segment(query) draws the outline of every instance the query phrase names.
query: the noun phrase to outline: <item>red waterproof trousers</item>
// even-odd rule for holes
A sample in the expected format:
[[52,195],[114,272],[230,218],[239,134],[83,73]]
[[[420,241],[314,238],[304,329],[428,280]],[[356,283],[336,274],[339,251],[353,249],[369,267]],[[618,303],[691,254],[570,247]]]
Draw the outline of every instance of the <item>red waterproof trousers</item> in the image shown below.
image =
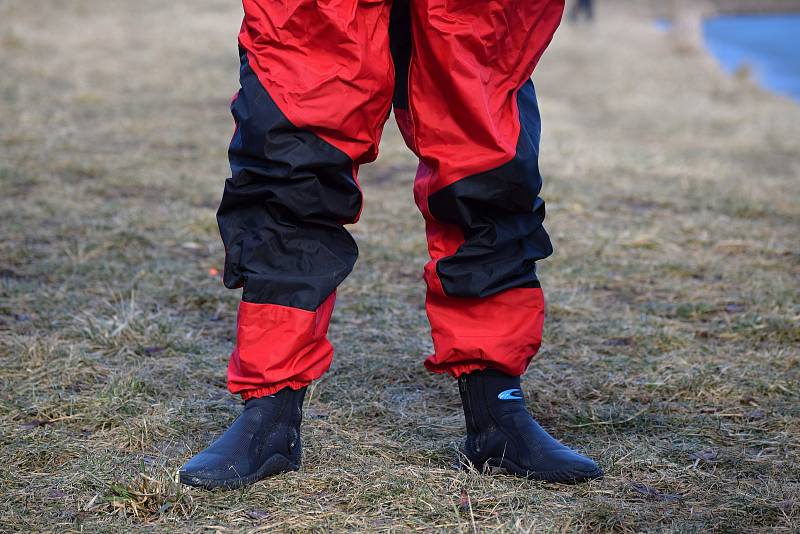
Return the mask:
[[564,0],[292,0],[286,1],[244,0],[244,20],[240,34],[241,88],[231,106],[237,127],[229,149],[232,177],[227,180],[217,219],[226,249],[225,286],[244,289],[238,315],[237,342],[229,364],[229,389],[247,398],[268,395],[284,387],[301,388],[322,375],[330,366],[333,350],[326,336],[338,284],[350,273],[358,248],[344,226],[359,219],[363,195],[357,179],[358,166],[376,159],[381,132],[392,106],[407,145],[420,158],[413,194],[424,217],[431,261],[425,266],[426,305],[435,351],[424,363],[430,371],[457,375],[489,367],[520,376],[540,347],[545,305],[534,264],[553,251],[542,224],[545,214],[538,163],[540,119],[530,75],[561,21]]

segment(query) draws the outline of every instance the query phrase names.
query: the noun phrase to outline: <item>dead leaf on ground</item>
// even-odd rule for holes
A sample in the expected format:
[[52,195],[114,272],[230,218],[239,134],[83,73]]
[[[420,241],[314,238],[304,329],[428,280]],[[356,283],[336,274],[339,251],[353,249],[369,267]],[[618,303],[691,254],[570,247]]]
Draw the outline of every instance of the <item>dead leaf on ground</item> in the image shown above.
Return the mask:
[[652,487],[640,482],[634,482],[630,484],[632,490],[649,498],[655,500],[669,502],[674,502],[680,500],[680,496],[674,494],[664,493]]
[[459,500],[459,509],[463,512],[470,512],[471,506],[470,497],[466,489],[462,487]]
[[696,467],[701,461],[711,463],[717,459],[718,455],[716,451],[710,449],[706,449],[698,452],[691,453],[690,457],[695,460],[694,467]]

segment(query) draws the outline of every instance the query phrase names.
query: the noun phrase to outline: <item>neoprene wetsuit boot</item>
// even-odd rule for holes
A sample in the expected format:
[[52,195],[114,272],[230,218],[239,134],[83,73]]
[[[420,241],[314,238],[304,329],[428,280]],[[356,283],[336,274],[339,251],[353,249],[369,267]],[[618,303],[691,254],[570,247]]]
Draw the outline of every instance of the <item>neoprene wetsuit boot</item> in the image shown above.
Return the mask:
[[180,483],[208,489],[219,488],[233,489],[254,483],[268,476],[299,469],[302,449],[300,435],[300,427],[302,416],[302,405],[306,388],[295,390],[284,388],[274,395],[246,400],[243,411],[226,431],[207,448],[190,459],[180,470]]
[[548,434],[527,411],[520,385],[520,378],[507,375],[495,370],[488,369],[463,375],[458,379],[460,392],[466,420],[467,434],[463,452],[472,467],[482,470],[486,466],[502,468],[514,475],[551,482],[575,483],[603,477],[603,472],[594,461],[570,449]]

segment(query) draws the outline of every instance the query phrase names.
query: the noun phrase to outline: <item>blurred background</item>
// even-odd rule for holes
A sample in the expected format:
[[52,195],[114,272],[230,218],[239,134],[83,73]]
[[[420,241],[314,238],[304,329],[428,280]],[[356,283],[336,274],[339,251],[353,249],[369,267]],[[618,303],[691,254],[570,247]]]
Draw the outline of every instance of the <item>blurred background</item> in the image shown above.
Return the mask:
[[620,531],[796,531],[800,515],[800,44],[800,2],[792,0],[569,1],[564,24],[534,75],[543,115],[542,172],[555,255],[538,267],[549,305],[543,351],[524,379],[531,410],[547,429],[601,461],[608,477],[594,485],[571,488],[457,471],[451,467],[464,426],[454,383],[427,374],[420,363],[431,348],[423,305],[422,266],[427,258],[422,223],[410,194],[416,163],[390,119],[377,162],[362,169],[365,204],[361,222],[351,228],[361,250],[359,264],[339,292],[331,333],[337,352],[332,371],[309,392],[304,430],[306,468],[235,493],[190,491],[175,484],[176,468],[217,434],[240,408],[225,388],[226,359],[232,344],[238,292],[225,290],[219,279],[223,258],[214,215],[228,170],[225,150],[233,128],[227,105],[238,86],[237,36],[242,7],[234,1],[0,0],[0,532],[170,530],[174,532],[287,530]]

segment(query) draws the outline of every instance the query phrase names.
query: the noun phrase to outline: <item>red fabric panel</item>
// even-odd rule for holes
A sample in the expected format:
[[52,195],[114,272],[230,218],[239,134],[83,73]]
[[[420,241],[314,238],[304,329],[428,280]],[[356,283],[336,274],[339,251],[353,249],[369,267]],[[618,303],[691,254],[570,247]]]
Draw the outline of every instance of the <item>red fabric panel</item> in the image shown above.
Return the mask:
[[425,228],[429,254],[432,259],[424,267],[424,278],[428,286],[428,290],[443,295],[443,289],[436,273],[436,260],[455,254],[458,248],[464,242],[464,236],[462,230],[454,225],[438,223],[431,215],[428,208],[428,199],[424,185],[433,177],[433,169],[427,166],[424,161],[420,161],[414,185],[414,195],[415,201],[425,220]]
[[412,151],[416,152],[412,135],[413,130],[410,111],[405,109],[394,108],[393,111],[396,122],[406,144]]
[[391,2],[381,1],[366,2],[355,0],[332,1],[294,0],[278,2],[259,0],[244,0],[244,20],[238,41],[249,53],[250,65],[267,91],[284,114],[298,128],[307,128],[348,155],[358,164],[374,160],[377,155],[380,135],[390,108],[394,81],[394,73],[390,56],[388,27]]
[[271,394],[287,386],[297,390],[322,376],[331,365],[333,349],[326,336],[335,300],[334,292],[315,311],[311,311],[271,304],[257,304],[241,301],[238,313],[237,344],[231,355],[228,370],[228,388],[233,393],[241,393],[243,398],[258,397]]
[[545,311],[543,292],[540,288],[517,288],[483,299],[447,297],[433,291],[428,292],[426,307],[431,325],[435,352],[425,362],[426,369],[438,373],[448,373],[455,377],[465,373],[490,367],[514,376],[523,374],[529,363],[540,347]]
[[515,154],[520,129],[515,94],[529,78],[560,22],[565,0],[495,0],[484,2],[469,0],[422,0],[411,2],[414,45],[409,76],[412,144],[432,171],[419,186],[427,195],[464,177],[497,167],[509,161]]
[[424,363],[429,370],[456,376],[490,366],[513,375],[521,375],[540,347],[544,317],[544,297],[540,288],[513,289],[485,299],[447,297],[436,272],[436,262],[455,253],[464,241],[461,228],[437,221],[431,216],[427,202],[429,195],[463,178],[499,167],[515,157],[520,130],[516,93],[529,78],[560,23],[564,8],[564,0],[494,0],[487,2],[468,0],[420,0],[411,3],[414,45],[409,76],[409,112],[395,110],[396,118],[407,144],[421,157],[414,188],[415,200],[426,221],[426,232],[431,260],[425,267],[425,278],[428,288],[426,308],[431,325],[435,351]]

